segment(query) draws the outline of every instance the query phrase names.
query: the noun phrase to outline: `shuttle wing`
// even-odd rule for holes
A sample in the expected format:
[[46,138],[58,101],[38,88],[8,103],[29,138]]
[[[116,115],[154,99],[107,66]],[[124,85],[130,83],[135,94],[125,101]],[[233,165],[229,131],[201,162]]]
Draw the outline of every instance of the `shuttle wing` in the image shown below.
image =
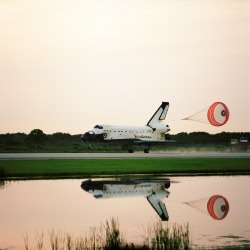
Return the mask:
[[148,145],[163,144],[172,143],[177,141],[173,140],[136,140],[135,139],[134,144],[142,145],[143,144]]

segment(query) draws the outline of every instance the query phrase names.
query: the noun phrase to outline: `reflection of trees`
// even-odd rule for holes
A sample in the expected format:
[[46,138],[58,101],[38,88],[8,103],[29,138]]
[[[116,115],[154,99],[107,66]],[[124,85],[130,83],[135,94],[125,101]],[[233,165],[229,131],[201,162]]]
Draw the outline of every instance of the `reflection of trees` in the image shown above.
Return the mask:
[[0,168],[0,177],[5,177],[5,170],[2,168]]
[[5,181],[1,181],[0,179],[0,189],[4,189],[6,184],[6,182]]

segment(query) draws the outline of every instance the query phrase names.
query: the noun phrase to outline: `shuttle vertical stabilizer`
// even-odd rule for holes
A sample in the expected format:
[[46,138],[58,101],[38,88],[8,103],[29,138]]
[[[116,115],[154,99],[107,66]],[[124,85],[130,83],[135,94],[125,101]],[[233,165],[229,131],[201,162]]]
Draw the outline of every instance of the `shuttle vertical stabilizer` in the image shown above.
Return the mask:
[[155,113],[148,122],[147,125],[147,126],[151,126],[150,127],[154,124],[159,123],[164,120],[165,120],[169,106],[169,102],[162,102],[161,106],[159,107]]

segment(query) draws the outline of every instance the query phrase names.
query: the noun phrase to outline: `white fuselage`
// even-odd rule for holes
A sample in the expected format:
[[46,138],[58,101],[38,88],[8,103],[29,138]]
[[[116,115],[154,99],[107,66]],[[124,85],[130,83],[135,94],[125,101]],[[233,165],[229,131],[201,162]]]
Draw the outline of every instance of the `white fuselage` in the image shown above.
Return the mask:
[[136,140],[136,139],[140,140],[141,139],[150,141],[151,140],[165,140],[165,133],[169,131],[170,131],[169,127],[163,124],[156,124],[156,126],[152,129],[151,127],[144,125],[146,126],[124,126],[102,125],[96,125],[92,130],[95,135],[101,135],[102,133],[104,141],[113,140],[131,139]]
[[139,196],[143,196],[145,197],[151,195],[152,193],[160,200],[164,198],[168,197],[169,193],[164,187],[164,183],[143,183],[139,184],[133,184],[129,185],[125,184],[107,184],[103,185],[103,189],[99,189],[89,190],[88,192],[92,194],[95,198],[117,198]]

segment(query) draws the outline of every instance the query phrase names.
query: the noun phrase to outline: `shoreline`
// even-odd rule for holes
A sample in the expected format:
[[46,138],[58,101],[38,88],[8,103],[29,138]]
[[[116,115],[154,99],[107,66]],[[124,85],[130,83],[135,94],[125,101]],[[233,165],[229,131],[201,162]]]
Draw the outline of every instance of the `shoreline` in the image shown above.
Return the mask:
[[110,176],[117,177],[125,175],[181,175],[185,176],[190,175],[250,175],[250,158],[205,158],[201,157],[193,158],[189,157],[175,158],[168,158],[94,158],[84,158],[80,159],[76,158],[67,158],[59,159],[55,158],[51,159],[0,159],[0,179],[18,179],[22,178],[26,179],[57,178],[84,178],[104,176]]

